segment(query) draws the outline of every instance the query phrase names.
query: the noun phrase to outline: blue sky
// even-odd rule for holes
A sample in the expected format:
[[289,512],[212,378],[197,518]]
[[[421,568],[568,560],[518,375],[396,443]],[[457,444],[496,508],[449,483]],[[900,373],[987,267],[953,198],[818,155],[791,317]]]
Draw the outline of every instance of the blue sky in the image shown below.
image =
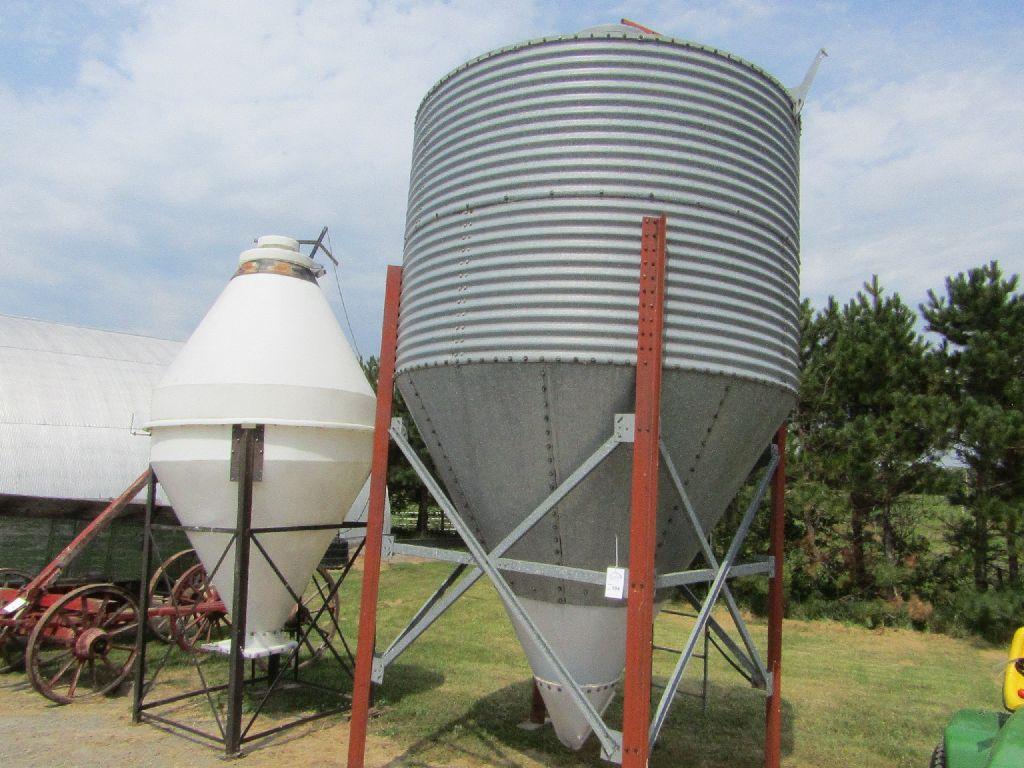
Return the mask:
[[[804,112],[802,163],[803,292],[820,305],[829,294],[847,299],[872,272],[914,304],[949,274],[995,258],[1018,273],[1024,266],[1024,4],[1018,2],[659,2],[495,2],[265,0],[254,2],[6,2],[0,4],[0,267],[0,312],[176,338],[185,338],[229,277],[237,254],[259,233],[285,233],[308,238],[328,223],[359,348],[369,354],[377,347],[384,265],[400,261],[413,116],[419,101],[433,82],[469,57],[518,40],[573,31],[627,16],[666,34],[716,45],[753,61],[790,85],[798,83],[819,46],[829,51]],[[324,288],[337,304],[332,279]]]

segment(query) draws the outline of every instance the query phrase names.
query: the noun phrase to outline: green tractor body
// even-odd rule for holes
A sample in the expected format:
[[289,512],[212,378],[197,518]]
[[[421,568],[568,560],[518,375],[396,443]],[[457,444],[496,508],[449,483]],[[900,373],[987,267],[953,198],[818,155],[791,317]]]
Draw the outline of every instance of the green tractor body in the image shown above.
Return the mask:
[[963,710],[956,714],[944,732],[945,764],[932,762],[935,768],[1024,768],[1024,709],[1012,714],[978,710]]
[[1004,677],[1003,698],[1007,713],[979,710],[963,710],[957,713],[945,730],[943,740],[932,755],[931,768],[1024,768],[1024,626],[1014,634]]

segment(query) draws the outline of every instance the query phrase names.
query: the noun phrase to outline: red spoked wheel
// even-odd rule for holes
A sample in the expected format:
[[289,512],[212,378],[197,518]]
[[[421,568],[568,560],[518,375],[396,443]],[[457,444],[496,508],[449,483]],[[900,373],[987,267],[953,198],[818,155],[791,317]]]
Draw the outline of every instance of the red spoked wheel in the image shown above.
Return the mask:
[[[8,617],[10,623],[0,627],[0,673],[4,673],[21,670],[24,666],[26,640],[23,632],[16,621]],[[32,580],[32,576],[22,571],[10,568],[0,568],[0,595],[13,595]],[[0,609],[9,601],[0,597]]]
[[129,676],[136,653],[135,638],[139,621],[138,607],[131,595],[122,588],[108,584],[93,584],[74,589],[48,608],[42,615],[32,631],[27,647],[26,664],[32,685],[42,695],[60,705],[115,691]]
[[203,604],[221,603],[220,597],[215,587],[209,582],[206,571],[202,564],[196,564],[184,572],[175,585],[169,601],[179,611],[179,615],[171,622],[170,627],[174,642],[183,650],[190,652],[197,652],[202,645],[228,638],[230,634],[230,623],[223,608],[213,610],[200,608]]
[[[157,568],[150,580],[148,588],[151,608],[160,608],[172,605],[172,595],[174,587],[182,575],[197,563],[197,557],[194,549],[185,549],[170,556]],[[166,643],[174,642],[171,617],[152,613],[147,620],[149,628],[158,639]]]

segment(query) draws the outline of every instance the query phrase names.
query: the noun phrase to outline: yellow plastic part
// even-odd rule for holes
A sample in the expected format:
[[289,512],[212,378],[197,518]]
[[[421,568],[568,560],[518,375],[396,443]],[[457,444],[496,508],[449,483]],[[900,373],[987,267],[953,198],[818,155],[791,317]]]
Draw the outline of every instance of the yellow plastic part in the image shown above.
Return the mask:
[[1017,667],[1024,669],[1024,664],[1018,665],[1015,661],[1024,658],[1024,627],[1020,627],[1016,632],[1011,643],[1009,656],[1010,660],[1006,669],[1004,684],[1004,704],[1008,710],[1014,711],[1024,706],[1024,696],[1020,695],[1024,692],[1024,675]]

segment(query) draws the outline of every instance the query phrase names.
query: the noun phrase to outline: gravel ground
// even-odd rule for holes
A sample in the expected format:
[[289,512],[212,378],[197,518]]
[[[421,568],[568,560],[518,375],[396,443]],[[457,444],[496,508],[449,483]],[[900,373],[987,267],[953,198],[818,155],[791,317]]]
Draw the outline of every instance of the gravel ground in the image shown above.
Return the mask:
[[[224,768],[225,762],[221,752],[205,743],[167,732],[148,724],[132,725],[130,713],[130,697],[124,694],[61,707],[50,703],[32,689],[23,674],[0,675],[0,721],[4,735],[0,741],[0,766],[7,768],[127,768],[186,766],[190,768]],[[253,745],[241,765],[247,768],[279,767],[294,768],[341,768],[345,763],[348,734],[347,720],[341,715],[292,730]],[[398,751],[386,742],[370,741],[367,764],[377,766],[402,764]]]

